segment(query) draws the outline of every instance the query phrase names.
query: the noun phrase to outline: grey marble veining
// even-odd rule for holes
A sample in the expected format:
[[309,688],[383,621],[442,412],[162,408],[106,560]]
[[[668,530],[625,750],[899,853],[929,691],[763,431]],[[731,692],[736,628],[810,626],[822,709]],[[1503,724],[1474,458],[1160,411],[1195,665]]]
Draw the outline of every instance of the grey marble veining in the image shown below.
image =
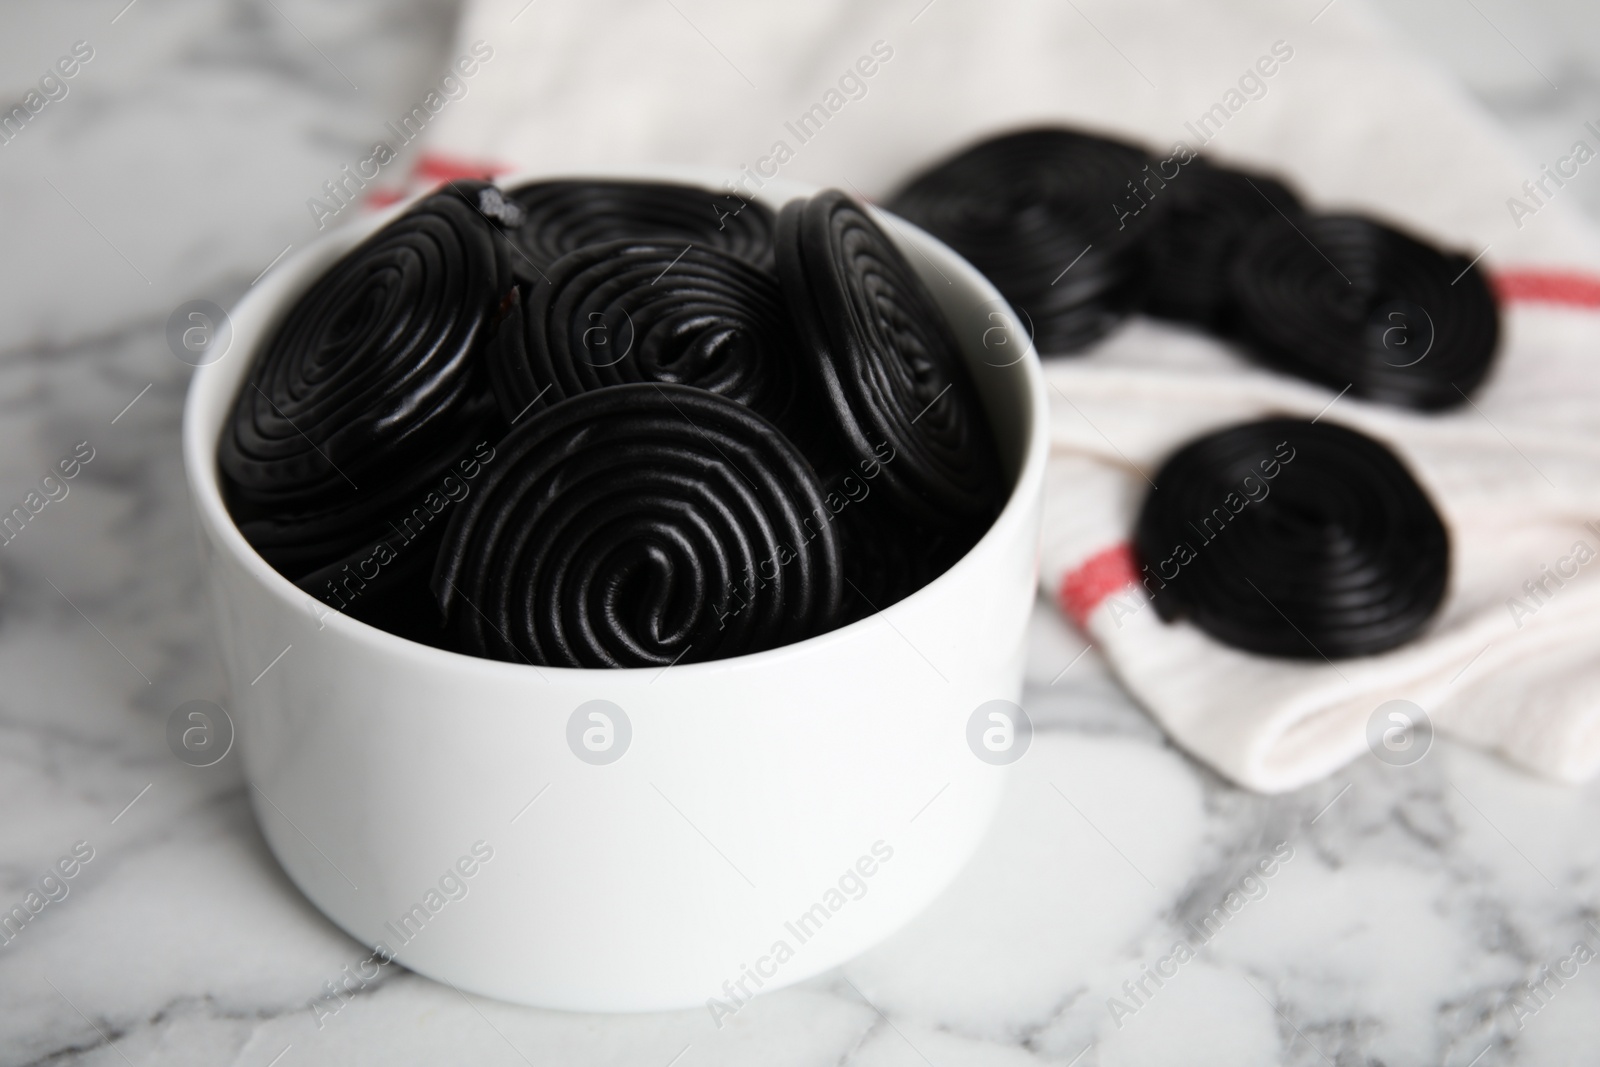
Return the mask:
[[[322,919],[285,880],[257,834],[234,758],[200,770],[175,760],[163,736],[168,713],[186,699],[223,699],[198,576],[177,447],[187,371],[165,343],[167,313],[185,299],[234,300],[280,252],[315,235],[304,202],[410,98],[447,49],[454,10],[418,2],[321,5],[304,0],[118,0],[6,12],[0,42],[0,98],[14,99],[78,39],[95,49],[70,88],[0,154],[0,506],[21,502],[82,441],[94,459],[0,551],[0,911],[39,893],[52,899],[0,949],[0,1064],[273,1064],[422,1063],[771,1064],[1430,1064],[1593,1063],[1600,1040],[1600,966],[1574,957],[1574,945],[1600,946],[1600,789],[1550,786],[1446,741],[1409,769],[1365,761],[1301,793],[1269,799],[1235,790],[1172,748],[1053,612],[1041,607],[1033,629],[1026,704],[1041,728],[991,839],[958,884],[906,930],[841,970],[755,1001],[719,1031],[703,1011],[620,1017],[577,1016],[498,1005],[390,967],[331,1016],[309,1007],[330,981],[368,954]],[[1482,13],[1412,0],[1394,12],[1427,61],[1457,65],[1539,161],[1600,108],[1592,13],[1576,5],[1482,6]],[[1600,178],[1571,190],[1600,208]]]

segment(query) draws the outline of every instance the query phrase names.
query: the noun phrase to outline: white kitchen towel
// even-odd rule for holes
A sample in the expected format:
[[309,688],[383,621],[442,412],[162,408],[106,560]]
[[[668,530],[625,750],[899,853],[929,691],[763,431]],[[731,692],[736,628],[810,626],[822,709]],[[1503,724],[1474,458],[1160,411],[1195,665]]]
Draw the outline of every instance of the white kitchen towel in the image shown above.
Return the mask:
[[[1366,750],[1368,719],[1390,700],[1408,700],[1425,710],[1438,729],[1499,750],[1522,765],[1568,781],[1590,776],[1600,755],[1600,539],[1600,420],[1578,414],[1565,427],[1554,413],[1540,426],[1482,412],[1496,386],[1485,389],[1478,407],[1443,416],[1424,416],[1376,405],[1244,366],[1218,344],[1177,330],[1140,322],[1085,357],[1049,365],[1055,457],[1049,472],[1042,579],[1110,660],[1121,678],[1181,744],[1230,777],[1265,792],[1293,788],[1331,771]],[[1337,422],[1383,440],[1401,455],[1438,507],[1452,535],[1452,574],[1446,601],[1424,636],[1386,654],[1331,662],[1281,660],[1245,654],[1220,645],[1187,623],[1164,624],[1145,596],[1157,580],[1132,557],[1127,541],[1148,484],[1164,457],[1195,436],[1238,422],[1279,414]],[[1540,373],[1548,347],[1510,344],[1496,375]],[[1570,324],[1594,352],[1600,337],[1588,313]],[[1206,550],[1198,535],[1189,550]]]
[[[1179,142],[1225,161],[1283,173],[1315,206],[1370,211],[1482,260],[1507,300],[1501,361],[1470,407],[1432,417],[1385,409],[1251,368],[1221,344],[1194,334],[1137,320],[1086,356],[1047,361],[1052,391],[1054,443],[1041,580],[1177,742],[1235,781],[1267,792],[1297,787],[1362,752],[1369,713],[1393,697],[1421,704],[1440,727],[1559,779],[1592,775],[1600,759],[1600,563],[1573,563],[1577,541],[1599,551],[1600,446],[1600,240],[1562,195],[1562,178],[1520,157],[1497,128],[1447,79],[1428,67],[1363,1],[1082,0],[911,0],[867,6],[840,0],[784,4],[697,0],[468,0],[448,78],[397,127],[425,144],[407,189],[457,176],[647,161],[717,166],[753,188],[778,174],[880,198],[921,165],[981,136],[1034,121],[1072,123],[1139,140],[1162,152]],[[1167,626],[1142,605],[1126,541],[1146,477],[1178,443],[1215,427],[1271,413],[1320,414],[1383,438],[1401,453],[1437,501],[1454,535],[1455,567],[1445,608],[1425,637],[1385,656],[1308,666],[1233,653],[1184,624]],[[1574,150],[1548,164],[1568,178],[1600,148],[1600,126],[1572,130]]]

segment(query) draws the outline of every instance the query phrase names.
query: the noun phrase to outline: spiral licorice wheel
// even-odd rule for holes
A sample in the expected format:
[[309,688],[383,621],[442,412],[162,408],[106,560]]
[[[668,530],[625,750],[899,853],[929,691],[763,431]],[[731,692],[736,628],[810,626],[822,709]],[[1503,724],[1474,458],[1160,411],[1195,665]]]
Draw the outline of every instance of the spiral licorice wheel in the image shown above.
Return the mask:
[[1066,129],[1042,128],[1021,131],[981,142],[922,173],[891,199],[889,208],[943,240],[986,275],[1013,306],[1031,319],[1036,344],[1044,355],[1077,351],[1110,331],[1138,301],[1140,276],[1139,243],[1162,210],[1165,194],[1153,161],[1140,147]]
[[1161,193],[1168,199],[1164,214],[1145,240],[1146,289],[1144,309],[1147,313],[1225,333],[1229,329],[1231,304],[1227,273],[1233,257],[1254,225],[1267,218],[1297,217],[1304,213],[1297,196],[1283,183],[1267,176],[1210,165],[1200,158],[1186,163]]
[[802,342],[803,354],[820,381],[838,436],[835,446],[846,469],[876,458],[883,461],[879,482],[887,495],[911,517],[936,524],[959,526],[986,523],[997,511],[1003,485],[992,435],[944,315],[902,255],[867,214],[841,193],[828,190],[808,200],[790,201],[778,216],[778,270]]
[[521,254],[513,257],[513,268],[524,283],[539,280],[557,258],[587,245],[625,238],[659,238],[723,250],[759,267],[771,269],[773,212],[730,191],[719,192],[692,186],[656,182],[599,180],[558,180],[523,185],[508,194],[525,212],[515,237]]
[[794,330],[774,276],[718,249],[665,241],[625,240],[587,246],[559,258],[546,268],[548,283],[530,286],[525,302],[502,325],[492,347],[491,370],[506,419],[518,419],[536,402],[546,406],[596,388],[639,381],[694,385],[747,405],[796,438],[816,416],[799,410],[799,372]]
[[1405,643],[1422,629],[1444,598],[1450,567],[1450,539],[1430,500],[1398,458],[1380,442],[1337,425],[1273,418],[1228,428],[1188,443],[1164,463],[1144,503],[1136,529],[1135,548],[1158,612],[1164,619],[1186,618],[1221,642],[1256,654],[1301,659],[1330,659],[1378,653]]
[[456,509],[471,495],[481,474],[497,460],[492,441],[482,438],[475,443],[448,450],[415,470],[412,478],[392,490],[375,510],[381,521],[354,531],[362,538],[353,550],[343,551],[305,535],[328,516],[292,515],[240,524],[242,532],[281,573],[297,575],[295,585],[333,610],[402,637],[439,647],[450,646],[438,605],[429,586],[445,530]]
[[[382,482],[374,478],[366,481],[360,491],[351,490],[323,503],[303,508],[251,509],[246,503],[234,507],[234,519],[248,542],[274,568],[297,583],[312,572],[357,551],[370,548],[375,541],[396,535],[414,515],[430,516],[429,505],[447,499],[436,489],[457,463],[471,456],[475,443],[484,446],[501,435],[503,425],[491,408],[478,422],[466,425],[457,437],[436,441],[436,452],[417,457],[407,469]],[[444,526],[430,521],[419,525]]]
[[498,446],[495,467],[449,525],[432,585],[464,651],[497,659],[569,667],[640,667],[695,662],[767,649],[827,630],[836,623],[841,590],[839,545],[816,476],[798,452],[766,420],[738,403],[693,387],[634,383],[584,393],[521,421]]
[[1444,252],[1385,225],[1357,215],[1317,217],[1293,227],[1281,219],[1263,221],[1253,231],[1234,260],[1230,276],[1240,335],[1254,354],[1267,365],[1358,396],[1419,409],[1438,409],[1460,404],[1487,375],[1499,336],[1498,308],[1484,274],[1465,256]]
[[462,182],[429,197],[348,253],[301,296],[258,358],[220,440],[219,461],[237,517],[244,522],[306,516],[310,525],[285,535],[334,553],[353,547],[426,463],[454,458],[451,449],[478,437],[498,419],[481,356],[490,318],[511,281],[506,243],[472,199],[493,192],[483,184]]

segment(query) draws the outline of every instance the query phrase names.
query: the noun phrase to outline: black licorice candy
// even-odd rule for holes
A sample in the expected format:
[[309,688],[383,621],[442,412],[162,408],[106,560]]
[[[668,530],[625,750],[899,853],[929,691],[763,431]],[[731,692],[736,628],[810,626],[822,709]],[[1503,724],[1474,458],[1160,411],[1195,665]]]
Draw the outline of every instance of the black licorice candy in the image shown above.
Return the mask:
[[1144,238],[1143,255],[1146,280],[1143,309],[1147,314],[1194,325],[1225,335],[1232,331],[1233,305],[1228,273],[1233,259],[1254,226],[1265,219],[1299,218],[1305,211],[1296,194],[1283,183],[1266,175],[1214,165],[1199,157],[1185,163],[1158,193],[1166,199],[1166,213]]
[[727,252],[659,239],[630,238],[588,245],[558,258],[545,268],[545,281],[531,286],[497,331],[489,355],[490,372],[507,421],[522,418],[534,405],[549,406],[586,391],[610,385],[649,381],[696,386],[748,405],[794,438],[808,427],[794,330],[775,276]]
[[936,525],[983,526],[997,513],[1003,485],[993,438],[949,324],[912,268],[869,215],[844,194],[832,190],[786,204],[778,219],[778,272],[801,339],[801,357],[818,382],[834,430],[836,463],[846,472],[860,463],[882,462],[878,490],[908,517]]
[[1445,252],[1392,227],[1359,215],[1328,215],[1291,222],[1267,217],[1252,232],[1233,261],[1230,278],[1239,334],[1249,352],[1266,365],[1364,398],[1425,411],[1461,405],[1487,375],[1499,340],[1499,311],[1486,277],[1467,256]]
[[[1028,130],[983,141],[920,174],[890,201],[893,209],[943,239],[985,273],[1033,328],[1044,355],[1070,353],[1099,338],[1131,310],[1195,325],[1239,343],[1246,355],[1273,369],[1375,401],[1426,411],[1460,405],[1488,374],[1499,340],[1499,313],[1492,290],[1477,264],[1365,216],[1312,214],[1289,187],[1268,176],[1222,166],[1180,150],[1150,173],[1139,148],[1060,128]],[[1186,446],[1171,460],[1141,513],[1136,539],[1162,618],[1187,617],[1220,641],[1266,655],[1301,657],[1361,655],[1392,648],[1420,632],[1443,598],[1449,567],[1449,539],[1430,502],[1395,456],[1378,443],[1335,427],[1300,428],[1282,419],[1221,432]],[[1259,456],[1260,434],[1281,432],[1307,441],[1300,464],[1268,504],[1240,495],[1239,479],[1267,488],[1249,464],[1280,460]],[[1322,470],[1326,499],[1301,481],[1311,470]],[[1136,201],[1123,200],[1111,179],[1121,172]],[[1046,285],[1051,260],[1067,265]]]
[[429,196],[345,255],[296,301],[255,362],[220,438],[218,460],[236,517],[259,550],[292,578],[340,556],[369,537],[415,481],[484,435],[498,436],[499,419],[481,357],[495,307],[512,283],[507,245],[472,198],[499,194],[483,183],[460,182]]
[[1485,275],[1472,259],[1440,249],[1377,220],[1358,215],[1319,215],[1305,209],[1291,189],[1269,176],[1216,164],[1179,145],[1168,159],[1157,161],[1136,146],[1065,127],[1039,127],[986,139],[921,172],[890,200],[890,208],[939,237],[977,266],[1015,307],[1044,355],[1069,354],[1101,338],[1132,310],[1203,327],[1235,341],[1265,366],[1371,400],[1428,411],[1460,405],[1487,376],[1499,341],[1498,307]]
[[1119,140],[1061,128],[1035,128],[986,139],[921,172],[889,200],[888,208],[938,237],[978,268],[1031,324],[1040,353],[1051,355],[1078,351],[1105,335],[1139,304],[1142,280],[1140,243],[1166,209],[1161,177],[1150,169],[1158,163],[1139,147]]
[[[438,488],[461,460],[470,459],[475,444],[500,437],[503,425],[491,407],[482,419],[463,426],[457,436],[436,439],[434,452],[416,457],[405,468],[381,482],[369,480],[363,488],[336,495],[329,502],[305,509],[280,508],[255,510],[236,505],[234,518],[244,536],[264,559],[281,573],[300,584],[310,574],[354,554],[358,562],[379,542],[399,538],[409,525],[418,526],[417,515],[429,516],[428,504],[447,499]],[[302,586],[315,595],[320,595],[321,583]]]
[[[772,213],[705,190],[648,183],[543,183],[507,195],[483,183],[457,182],[424,199],[348,254],[295,302],[253,367],[218,450],[227,501],[240,530],[269,563],[333,610],[420,642],[495,659],[574,667],[652,667],[756,652],[815,635],[895,603],[942,573],[980,537],[1005,495],[992,434],[943,313],[871,217],[835,191],[793,205],[787,286],[778,280]],[[507,265],[532,250],[543,266],[519,272]]]
[[1451,553],[1448,532],[1426,493],[1389,447],[1360,433],[1331,423],[1278,418],[1232,426],[1187,443],[1164,462],[1144,502],[1135,527],[1134,548],[1156,609],[1164,620],[1186,619],[1222,643],[1251,653],[1292,659],[1331,660],[1385,652],[1417,636],[1437,610],[1448,586]]
[[690,386],[638,383],[582,393],[518,424],[498,446],[499,458],[480,488],[451,519],[433,578],[433,590],[464,651],[496,659],[569,667],[643,667],[696,662],[768,649],[830,629],[837,623],[843,583],[839,543],[819,482],[804,458],[771,424],[741,404]]
[[651,238],[676,240],[681,248],[687,245],[713,248],[735,255],[758,267],[770,270],[773,260],[773,213],[765,206],[727,191],[717,192],[696,186],[660,182],[619,180],[549,180],[522,185],[506,194],[524,213],[513,234],[518,253],[512,257],[512,267],[525,285],[543,279],[543,273],[559,257],[587,246],[613,240]]
[[[841,506],[836,518],[844,563],[845,586],[842,610],[844,621],[854,621],[886,609],[930,583],[944,573],[972,547],[971,539],[937,526],[929,527],[896,517],[886,520],[881,512],[863,505],[868,501],[848,496],[848,486],[834,489],[833,501]],[[870,493],[871,481],[862,476],[856,482]]]

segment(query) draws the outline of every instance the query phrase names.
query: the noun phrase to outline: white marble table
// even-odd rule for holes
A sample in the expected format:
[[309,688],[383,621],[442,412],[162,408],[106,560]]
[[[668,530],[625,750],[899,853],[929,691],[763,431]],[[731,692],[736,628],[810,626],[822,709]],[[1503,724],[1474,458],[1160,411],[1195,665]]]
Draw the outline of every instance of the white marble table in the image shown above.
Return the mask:
[[[0,97],[16,99],[80,39],[94,54],[0,156],[0,507],[22,502],[55,463],[86,441],[95,458],[0,554],[0,911],[25,902],[48,874],[48,901],[0,950],[0,1064],[518,1064],[1083,1064],[1593,1064],[1600,1048],[1600,968],[1572,956],[1578,942],[1600,948],[1600,790],[1552,787],[1448,742],[1405,770],[1366,761],[1300,794],[1268,799],[1236,791],[1170,747],[1047,608],[1035,622],[1027,704],[1042,729],[986,847],[952,891],[892,941],[836,972],[758,1000],[719,1031],[704,1011],[609,1018],[534,1011],[469,997],[392,967],[331,1017],[309,1008],[327,981],[366,957],[291,888],[262,845],[233,758],[200,770],[174,759],[163,730],[177,704],[223,696],[198,580],[176,442],[187,370],[165,343],[167,313],[189,298],[231,302],[283,251],[315,234],[304,201],[409,98],[446,51],[454,11],[420,2],[111,1],[0,15]],[[1572,3],[1474,9],[1411,0],[1396,11],[1422,53],[1459,66],[1540,159],[1546,134],[1600,113],[1600,66],[1579,48],[1597,18]],[[1600,184],[1576,192],[1600,207]]]

